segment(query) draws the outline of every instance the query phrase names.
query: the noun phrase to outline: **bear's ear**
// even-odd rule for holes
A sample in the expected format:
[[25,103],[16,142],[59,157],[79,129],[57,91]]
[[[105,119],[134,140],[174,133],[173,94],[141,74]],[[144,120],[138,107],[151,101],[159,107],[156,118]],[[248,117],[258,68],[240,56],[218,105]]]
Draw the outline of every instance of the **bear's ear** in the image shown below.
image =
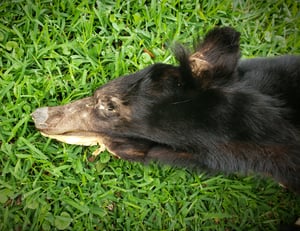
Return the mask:
[[240,33],[229,27],[223,28],[216,28],[209,32],[205,37],[203,42],[199,44],[196,50],[193,54],[189,56],[189,63],[192,74],[194,78],[198,78],[202,79],[202,85],[210,85],[215,83],[219,81],[228,81],[231,77],[236,68],[238,61],[240,57],[240,52],[239,45]]

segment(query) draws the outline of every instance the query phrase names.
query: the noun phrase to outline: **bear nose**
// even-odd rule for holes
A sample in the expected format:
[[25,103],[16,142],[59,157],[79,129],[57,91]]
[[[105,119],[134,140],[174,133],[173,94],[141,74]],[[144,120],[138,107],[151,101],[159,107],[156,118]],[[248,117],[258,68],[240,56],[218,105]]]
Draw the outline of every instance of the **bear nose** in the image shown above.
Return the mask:
[[46,122],[48,118],[48,107],[41,107],[43,108],[39,108],[34,111],[31,115],[36,127],[39,128],[45,128],[47,126]]

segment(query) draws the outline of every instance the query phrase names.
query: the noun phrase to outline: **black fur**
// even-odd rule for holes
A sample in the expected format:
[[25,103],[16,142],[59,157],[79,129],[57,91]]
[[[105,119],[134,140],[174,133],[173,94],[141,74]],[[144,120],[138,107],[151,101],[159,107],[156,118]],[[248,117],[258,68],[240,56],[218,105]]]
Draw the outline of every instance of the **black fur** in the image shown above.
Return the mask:
[[155,64],[133,74],[116,79],[98,89],[93,96],[64,106],[37,109],[33,114],[37,128],[50,137],[55,135],[74,136],[79,134],[88,137],[101,137],[101,141],[111,152],[124,159],[147,162],[155,160],[172,164],[187,166],[215,171],[252,173],[252,172],[270,176],[291,189],[300,192],[300,136],[299,132],[300,116],[300,56],[285,56],[273,58],[260,58],[240,61],[239,40],[239,33],[230,28],[216,28],[210,32],[191,55],[181,47],[177,47],[176,54],[180,64],[176,66],[164,64]]

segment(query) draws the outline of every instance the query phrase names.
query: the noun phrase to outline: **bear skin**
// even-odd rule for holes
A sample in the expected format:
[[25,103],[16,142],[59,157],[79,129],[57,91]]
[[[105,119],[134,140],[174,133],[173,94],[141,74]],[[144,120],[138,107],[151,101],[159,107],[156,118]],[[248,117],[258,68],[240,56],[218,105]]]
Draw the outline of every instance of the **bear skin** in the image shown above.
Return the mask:
[[292,190],[300,193],[300,56],[289,55],[271,58],[259,58],[240,60],[239,38],[240,34],[232,28],[213,28],[191,54],[181,46],[177,46],[175,53],[179,62],[178,66],[158,63],[132,74],[118,78],[97,89],[92,96],[62,106],[38,108],[32,115],[36,127],[44,135],[67,143],[83,145],[101,145],[120,158],[147,163],[153,161],[206,170],[228,172],[256,173],[271,177]]

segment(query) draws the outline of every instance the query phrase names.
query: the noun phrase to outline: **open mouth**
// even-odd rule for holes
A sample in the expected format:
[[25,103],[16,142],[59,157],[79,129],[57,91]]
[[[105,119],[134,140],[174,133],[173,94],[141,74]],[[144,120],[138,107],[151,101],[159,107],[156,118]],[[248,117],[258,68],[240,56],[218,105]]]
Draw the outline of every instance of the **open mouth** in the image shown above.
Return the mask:
[[[52,138],[69,144],[81,145],[86,146],[94,146],[98,145],[99,147],[93,153],[94,156],[96,156],[102,152],[106,150],[106,147],[102,140],[102,139],[98,134],[89,132],[75,132],[63,134],[49,134],[42,132],[41,133],[42,135],[46,137]],[[118,156],[113,153],[112,154],[116,156]]]
[[48,134],[44,132],[41,131],[41,134],[46,137],[52,138],[69,144],[81,145],[86,146],[100,145],[103,143],[102,138],[99,134],[91,132],[72,132],[60,134]]
[[111,154],[119,158],[119,156],[115,153],[110,150],[109,149],[104,143],[103,139],[99,134],[90,132],[74,132],[63,134],[49,134],[42,132],[41,133],[42,135],[46,137],[52,138],[69,144],[81,145],[86,146],[94,146],[98,145],[99,147],[92,154],[92,155],[96,156],[107,149]]

